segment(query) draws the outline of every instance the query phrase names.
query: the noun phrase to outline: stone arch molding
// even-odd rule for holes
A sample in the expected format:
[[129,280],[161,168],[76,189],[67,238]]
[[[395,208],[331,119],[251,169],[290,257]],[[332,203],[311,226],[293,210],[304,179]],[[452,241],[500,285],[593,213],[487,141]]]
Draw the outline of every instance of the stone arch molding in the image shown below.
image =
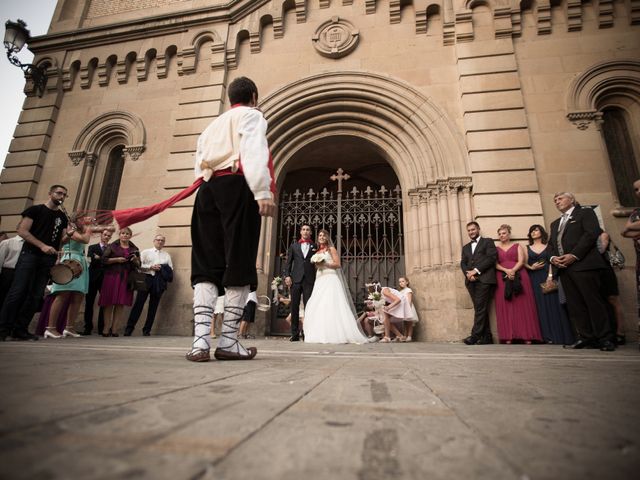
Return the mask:
[[357,136],[370,142],[382,152],[398,176],[403,191],[405,224],[411,227],[405,233],[407,272],[455,264],[462,244],[462,226],[472,214],[471,195],[471,180],[463,138],[444,112],[432,100],[403,82],[390,77],[366,72],[349,71],[318,74],[287,85],[266,97],[260,106],[269,122],[269,143],[276,162],[276,175],[280,174],[288,162],[305,146],[321,138],[339,135]]
[[121,138],[125,145],[124,152],[127,157],[135,161],[139,158],[146,148],[146,132],[142,120],[134,114],[124,111],[110,111],[99,116],[85,126],[76,139],[72,149],[68,154],[73,164],[77,166],[85,159],[90,163],[94,163],[101,147],[110,140],[117,137]]
[[276,169],[281,170],[286,163],[303,146],[319,138],[340,134],[352,135],[366,138],[386,152],[389,161],[398,175],[405,191],[444,179],[469,175],[463,138],[443,111],[429,98],[407,85],[395,79],[377,74],[360,72],[337,72],[320,74],[297,81],[282,88],[265,98],[260,105],[270,125],[269,138],[272,151],[277,162]]
[[632,96],[640,103],[640,60],[634,59],[617,59],[596,64],[585,71],[574,79],[570,85],[567,97],[567,117],[579,130],[586,130],[593,121],[598,125],[602,118],[602,112],[600,112],[600,100],[613,93],[624,93]]

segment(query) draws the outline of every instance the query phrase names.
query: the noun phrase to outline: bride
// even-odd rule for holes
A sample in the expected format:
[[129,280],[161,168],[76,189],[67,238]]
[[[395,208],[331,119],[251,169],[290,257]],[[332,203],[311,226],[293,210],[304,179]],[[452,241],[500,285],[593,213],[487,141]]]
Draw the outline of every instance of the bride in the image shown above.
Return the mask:
[[329,234],[326,230],[320,230],[317,237],[318,251],[310,260],[315,263],[317,270],[313,292],[305,308],[305,318],[304,331],[306,343],[365,343],[369,340],[362,332],[356,320],[356,315],[350,295],[346,287],[340,267],[340,261],[337,252],[330,239]]

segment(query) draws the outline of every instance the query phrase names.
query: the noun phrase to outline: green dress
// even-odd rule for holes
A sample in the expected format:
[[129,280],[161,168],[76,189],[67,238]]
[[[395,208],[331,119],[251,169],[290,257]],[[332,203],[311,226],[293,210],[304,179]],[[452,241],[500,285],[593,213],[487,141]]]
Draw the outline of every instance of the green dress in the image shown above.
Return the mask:
[[89,275],[85,252],[83,243],[76,242],[75,240],[71,240],[62,247],[63,255],[60,260],[71,259],[81,262],[82,268],[82,272],[79,277],[64,285],[54,284],[51,289],[51,293],[53,294],[70,291],[77,292],[84,294],[88,293],[89,279]]

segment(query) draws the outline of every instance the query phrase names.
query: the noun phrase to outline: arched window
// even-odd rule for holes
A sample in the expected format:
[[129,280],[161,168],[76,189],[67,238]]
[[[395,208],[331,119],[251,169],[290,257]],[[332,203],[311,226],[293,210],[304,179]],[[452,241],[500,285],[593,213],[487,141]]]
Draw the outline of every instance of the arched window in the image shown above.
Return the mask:
[[110,151],[97,208],[100,210],[115,210],[125,162],[124,145],[118,145]]
[[638,158],[634,151],[629,125],[626,118],[626,112],[618,108],[608,108],[603,111],[603,118],[602,130],[606,145],[619,201],[622,206],[639,206],[633,191],[632,182],[640,177],[638,165]]

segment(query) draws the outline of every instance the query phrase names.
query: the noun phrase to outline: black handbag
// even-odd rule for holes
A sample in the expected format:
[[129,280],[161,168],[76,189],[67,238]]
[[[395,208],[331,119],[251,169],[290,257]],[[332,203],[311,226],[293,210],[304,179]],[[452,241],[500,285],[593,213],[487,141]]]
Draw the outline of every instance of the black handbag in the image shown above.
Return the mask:
[[147,292],[149,289],[146,279],[146,275],[138,270],[135,269],[130,271],[128,277],[127,281],[128,289],[134,291],[143,292]]

